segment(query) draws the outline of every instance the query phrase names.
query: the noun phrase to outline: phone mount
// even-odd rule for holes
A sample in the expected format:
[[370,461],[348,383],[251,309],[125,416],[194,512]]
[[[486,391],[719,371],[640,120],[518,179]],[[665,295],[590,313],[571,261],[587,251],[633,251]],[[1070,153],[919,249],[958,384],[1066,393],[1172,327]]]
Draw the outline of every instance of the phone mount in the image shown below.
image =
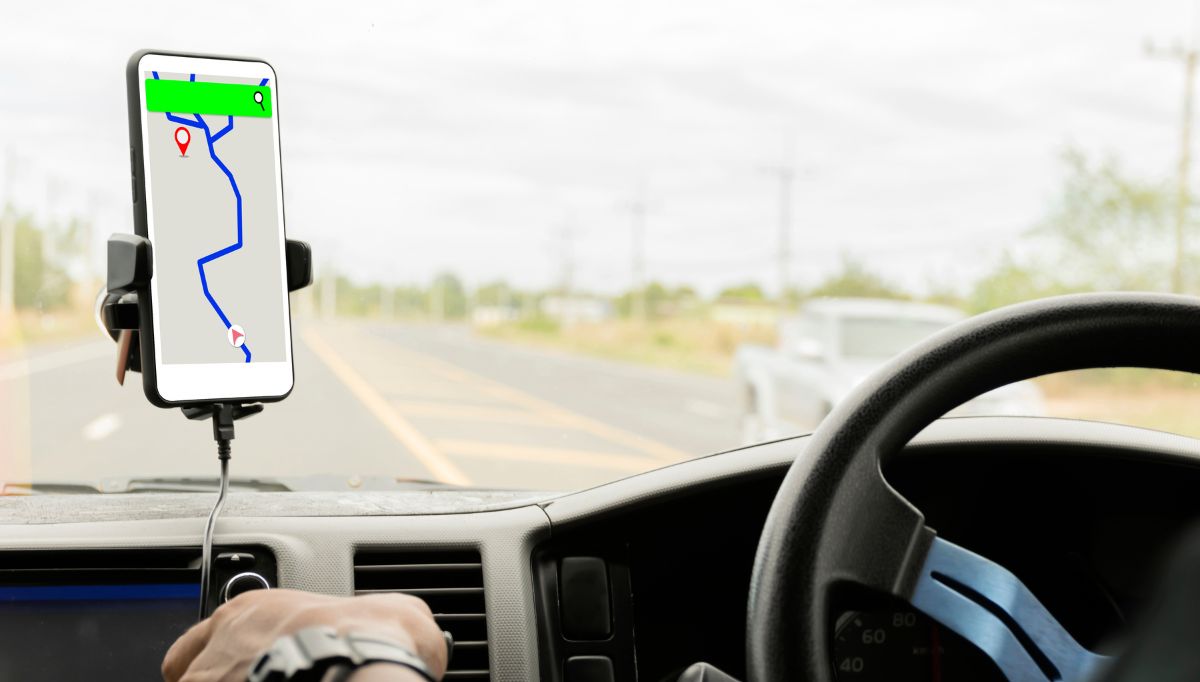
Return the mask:
[[[107,333],[119,344],[117,378],[122,385],[127,371],[141,372],[142,362],[139,342],[142,330],[149,321],[141,318],[139,299],[149,288],[152,271],[151,245],[148,239],[134,234],[118,233],[110,236],[107,245],[107,273],[106,292],[99,306],[99,317]],[[287,239],[285,245],[285,261],[288,291],[292,292],[308,287],[312,282],[312,258],[309,244],[299,240]],[[185,414],[193,411],[193,407],[205,408],[203,402],[184,408]]]
[[[105,330],[118,344],[116,380],[123,385],[126,371],[140,372],[143,368],[139,340],[150,321],[142,318],[139,297],[147,295],[152,274],[151,244],[148,239],[134,234],[120,233],[110,236],[107,245],[107,274],[106,291],[98,304],[98,316]],[[217,444],[220,474],[218,498],[209,516],[202,545],[200,618],[204,618],[209,601],[212,536],[228,490],[228,471],[235,421],[263,411],[262,403],[242,403],[235,401],[200,401],[181,406],[183,414],[190,420],[212,419],[213,437]],[[308,287],[312,282],[311,248],[306,242],[288,239],[285,244],[285,255],[288,292]]]

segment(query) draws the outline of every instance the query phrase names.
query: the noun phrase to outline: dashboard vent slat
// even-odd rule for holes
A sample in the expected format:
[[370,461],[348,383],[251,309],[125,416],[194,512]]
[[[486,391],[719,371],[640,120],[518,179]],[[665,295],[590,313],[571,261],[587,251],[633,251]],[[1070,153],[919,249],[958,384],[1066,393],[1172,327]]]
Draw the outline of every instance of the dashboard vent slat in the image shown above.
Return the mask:
[[482,563],[478,552],[414,552],[362,550],[355,555],[354,576],[355,594],[405,593],[423,599],[430,607],[439,626],[453,634],[456,643],[454,655],[444,679],[471,682],[490,679]]
[[34,550],[5,552],[0,563],[0,585],[10,586],[31,585],[180,583],[199,583],[198,550],[186,548],[149,548],[143,549],[95,550]]

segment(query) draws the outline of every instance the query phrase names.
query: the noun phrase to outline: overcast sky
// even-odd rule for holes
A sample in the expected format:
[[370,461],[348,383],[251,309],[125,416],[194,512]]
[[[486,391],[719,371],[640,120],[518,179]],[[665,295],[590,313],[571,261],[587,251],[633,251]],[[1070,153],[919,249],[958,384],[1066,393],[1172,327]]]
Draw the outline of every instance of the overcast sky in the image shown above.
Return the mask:
[[766,167],[795,165],[795,277],[812,283],[850,253],[908,286],[968,281],[1043,215],[1061,179],[1060,151],[1070,143],[1097,155],[1112,154],[1146,177],[1170,177],[1177,157],[1182,68],[1144,55],[1143,42],[1187,39],[1192,23],[1191,2],[1040,1],[1024,3],[955,0],[794,2],[606,0],[602,2],[463,0],[380,3],[122,3],[37,1],[6,5],[0,25],[0,150],[10,149],[19,161],[12,202],[39,215],[96,212],[98,233],[130,230],[124,66],[129,54],[142,47],[260,56],[278,71],[288,233],[314,242],[319,260],[361,279],[419,282],[448,267],[475,284],[501,277],[522,285],[545,286],[560,278],[567,225],[576,285],[610,292],[630,285],[632,201],[643,192],[649,207],[646,246],[648,276],[708,290],[747,279],[776,284],[778,184]]

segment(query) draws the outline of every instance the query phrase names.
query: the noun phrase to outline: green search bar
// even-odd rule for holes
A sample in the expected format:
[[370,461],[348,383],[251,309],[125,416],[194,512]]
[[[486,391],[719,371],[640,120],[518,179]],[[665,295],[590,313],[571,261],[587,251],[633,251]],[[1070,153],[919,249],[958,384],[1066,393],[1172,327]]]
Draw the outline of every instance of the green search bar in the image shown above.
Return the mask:
[[152,112],[166,112],[190,114],[205,114],[259,117],[270,117],[272,113],[271,89],[267,86],[174,80],[145,79],[146,109]]

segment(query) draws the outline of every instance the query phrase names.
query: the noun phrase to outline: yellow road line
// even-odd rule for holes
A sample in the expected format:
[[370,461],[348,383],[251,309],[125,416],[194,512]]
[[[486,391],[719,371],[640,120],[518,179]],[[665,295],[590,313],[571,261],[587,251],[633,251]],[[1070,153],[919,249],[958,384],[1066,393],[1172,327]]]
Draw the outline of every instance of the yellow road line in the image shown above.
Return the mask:
[[565,426],[590,433],[606,440],[626,446],[666,462],[676,462],[691,458],[687,454],[656,441],[578,414],[519,390],[425,354],[396,346],[393,352],[420,359],[423,365],[442,374],[448,378],[471,383],[495,397],[521,406]]
[[335,349],[310,328],[304,331],[303,339],[310,348],[381,423],[426,467],[437,480],[453,485],[469,485],[470,481],[464,472],[441,452],[436,446],[390,406],[385,398],[377,391],[337,353]]
[[394,401],[390,403],[397,411],[409,417],[421,417],[459,419],[510,424],[518,423],[555,428],[557,424],[549,421],[544,417],[527,411],[501,407],[475,406],[449,402],[427,401]]
[[657,466],[658,462],[643,457],[611,453],[552,447],[532,446],[481,441],[453,439],[438,439],[435,445],[448,452],[463,456],[510,461],[520,461],[611,469],[635,472],[641,472]]

